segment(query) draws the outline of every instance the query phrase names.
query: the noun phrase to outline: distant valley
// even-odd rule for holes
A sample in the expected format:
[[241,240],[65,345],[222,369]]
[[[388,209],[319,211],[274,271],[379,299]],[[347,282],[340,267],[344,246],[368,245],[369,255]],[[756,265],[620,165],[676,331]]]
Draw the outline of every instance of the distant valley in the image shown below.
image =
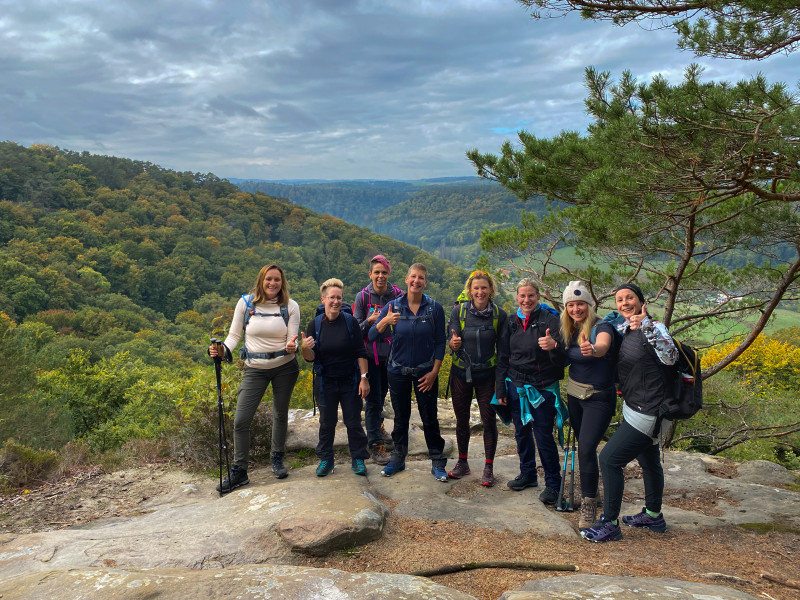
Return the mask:
[[479,178],[461,177],[408,181],[377,180],[339,181],[299,181],[285,182],[233,179],[229,180],[245,192],[254,193],[259,192],[275,197],[283,198],[317,212],[334,216],[356,225],[367,227],[376,233],[388,235],[400,241],[416,245],[438,257],[468,268],[472,267],[480,254],[479,243],[480,233],[485,229],[497,229],[518,223],[523,211],[542,212],[546,209],[546,201],[540,197],[523,203],[499,185]]

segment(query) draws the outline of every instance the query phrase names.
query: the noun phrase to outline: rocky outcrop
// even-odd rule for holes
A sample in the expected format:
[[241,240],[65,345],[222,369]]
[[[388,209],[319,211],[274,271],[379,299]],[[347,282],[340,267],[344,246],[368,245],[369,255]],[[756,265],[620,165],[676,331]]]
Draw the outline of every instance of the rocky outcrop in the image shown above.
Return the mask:
[[499,600],[607,600],[611,598],[615,600],[639,600],[644,597],[650,600],[756,600],[754,596],[731,588],[667,578],[612,577],[592,575],[574,575],[527,582],[520,590],[508,591],[501,596]]
[[338,570],[266,565],[252,565],[215,570],[167,569],[129,570],[121,569],[74,569],[25,575],[3,580],[0,584],[0,597],[4,600],[86,600],[147,600],[155,598],[167,598],[171,600],[219,600],[223,599],[254,600],[278,599],[285,600],[341,599],[360,600],[404,599],[411,600],[474,600],[473,596],[434,583],[427,579],[405,575],[374,573],[353,574]]

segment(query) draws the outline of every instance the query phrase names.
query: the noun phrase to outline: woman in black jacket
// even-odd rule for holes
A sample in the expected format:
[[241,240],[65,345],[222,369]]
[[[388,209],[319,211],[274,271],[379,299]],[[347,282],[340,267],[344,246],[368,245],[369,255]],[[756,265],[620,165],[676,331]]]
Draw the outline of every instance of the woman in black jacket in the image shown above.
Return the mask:
[[559,382],[564,376],[565,356],[558,317],[542,306],[538,287],[532,279],[526,278],[517,283],[516,298],[519,307],[515,315],[510,315],[501,335],[496,373],[496,394],[499,404],[509,404],[520,458],[520,474],[506,485],[516,491],[538,486],[535,451],[537,446],[545,475],[545,488],[538,498],[545,504],[551,505],[556,503],[561,481],[558,452],[553,433],[560,397]]
[[622,517],[622,522],[629,526],[649,529],[658,532],[664,532],[667,528],[661,509],[664,484],[664,474],[660,459],[659,439],[661,429],[670,422],[658,418],[660,404],[667,396],[668,392],[663,365],[674,365],[678,357],[677,349],[666,327],[648,316],[642,291],[634,284],[624,284],[617,289],[615,296],[617,310],[626,320],[617,328],[623,335],[619,353],[618,368],[620,387],[623,397],[623,421],[601,452],[599,457],[604,489],[603,513],[598,522],[580,533],[585,539],[595,542],[619,540],[622,536],[618,522],[624,488],[623,468],[633,459],[637,459],[641,467],[645,493],[645,506],[639,514]]
[[505,327],[506,313],[493,303],[495,288],[492,276],[482,271],[474,271],[465,284],[465,290],[468,300],[460,303],[453,307],[448,328],[451,333],[449,344],[454,353],[450,375],[453,407],[456,419],[456,434],[458,450],[458,461],[448,475],[455,480],[470,474],[468,451],[470,432],[470,409],[474,390],[483,426],[485,461],[481,484],[488,487],[494,486],[493,462],[496,450],[498,434],[495,413],[491,406],[491,401],[495,387],[495,368],[497,357],[498,332]]

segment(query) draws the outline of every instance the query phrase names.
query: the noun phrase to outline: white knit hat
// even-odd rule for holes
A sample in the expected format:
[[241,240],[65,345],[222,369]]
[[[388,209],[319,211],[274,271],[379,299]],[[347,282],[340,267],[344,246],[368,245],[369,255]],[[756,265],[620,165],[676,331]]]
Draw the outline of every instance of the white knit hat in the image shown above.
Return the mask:
[[571,281],[563,292],[563,304],[565,305],[571,301],[582,301],[591,304],[591,297],[589,292],[585,286],[581,281]]

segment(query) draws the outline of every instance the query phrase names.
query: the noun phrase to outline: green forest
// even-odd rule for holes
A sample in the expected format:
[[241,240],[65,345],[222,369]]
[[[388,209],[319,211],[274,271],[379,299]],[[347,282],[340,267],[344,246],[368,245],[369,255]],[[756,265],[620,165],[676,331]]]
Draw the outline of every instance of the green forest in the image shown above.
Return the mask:
[[483,230],[492,231],[518,223],[524,210],[543,215],[546,211],[547,203],[541,196],[522,201],[498,184],[477,178],[465,178],[458,181],[451,178],[445,180],[393,181],[353,181],[289,184],[258,181],[235,181],[244,192],[261,192],[277,197],[282,197],[316,212],[328,214],[346,221],[418,246],[442,258],[468,268],[474,265],[480,254],[479,240]]
[[[171,171],[147,162],[6,142],[0,144],[0,337],[6,358],[0,365],[0,438],[35,448],[58,450],[78,444],[95,453],[112,452],[138,440],[149,440],[171,456],[203,461],[202,453],[216,449],[216,395],[214,369],[206,353],[210,336],[223,337],[239,295],[250,291],[260,267],[273,261],[285,269],[292,297],[299,303],[303,328],[319,303],[319,283],[332,276],[342,279],[351,298],[368,282],[369,258],[380,252],[390,258],[398,285],[409,264],[419,261],[427,263],[431,281],[426,291],[446,305],[456,300],[468,273],[411,245],[260,193],[246,193],[212,174]],[[309,371],[302,373],[292,406],[311,406]],[[238,377],[236,366],[225,367],[224,386],[228,411]]]

